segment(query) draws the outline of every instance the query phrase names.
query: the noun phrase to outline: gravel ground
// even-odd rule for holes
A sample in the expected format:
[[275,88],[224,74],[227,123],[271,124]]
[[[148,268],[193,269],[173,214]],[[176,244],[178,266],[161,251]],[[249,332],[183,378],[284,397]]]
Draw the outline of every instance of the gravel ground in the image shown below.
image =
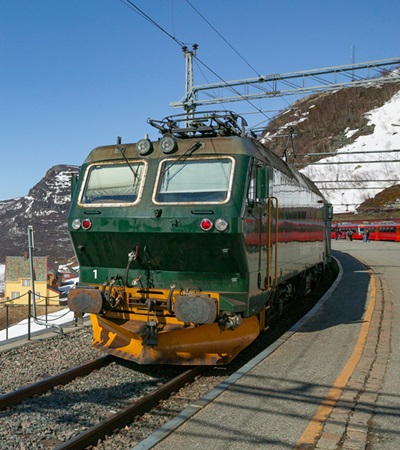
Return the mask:
[[[65,386],[61,386],[37,398],[32,398],[13,408],[0,414],[0,449],[35,449],[50,448],[67,440],[102,421],[125,406],[127,401],[131,401],[145,394],[156,387],[162,381],[147,374],[134,371],[127,367],[112,362],[110,365],[92,373],[86,377],[78,378]],[[47,445],[51,441],[51,446]]]
[[92,335],[92,331],[90,327],[77,328],[77,331],[61,336],[57,334],[50,338],[42,341],[33,341],[29,342],[24,345],[0,354],[0,395],[23,386],[40,380],[46,376],[54,375],[62,371],[99,357],[103,354],[91,347]]
[[[51,449],[103,420],[135,399],[147,393],[170,378],[182,372],[182,368],[178,366],[140,366],[127,360],[119,363],[113,363],[91,374],[87,377],[78,378],[67,385],[58,387],[38,398],[30,399],[21,404],[0,413],[0,450],[22,450]],[[90,327],[84,327],[63,336],[56,335],[49,339],[29,342],[24,345],[0,354],[0,394],[3,394],[103,355],[103,353],[91,347],[92,332]],[[163,402],[150,413],[136,419],[134,423],[100,442],[96,448],[104,450],[129,449],[190,404],[194,400],[201,397],[221,381],[225,376],[210,376],[199,377],[197,382],[182,389],[170,399]]]

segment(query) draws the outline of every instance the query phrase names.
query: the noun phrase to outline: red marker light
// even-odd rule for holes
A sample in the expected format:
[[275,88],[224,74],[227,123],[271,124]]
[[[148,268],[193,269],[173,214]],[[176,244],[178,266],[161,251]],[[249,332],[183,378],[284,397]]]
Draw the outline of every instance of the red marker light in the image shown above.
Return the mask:
[[201,221],[200,226],[202,230],[207,231],[211,230],[212,226],[213,228],[213,224],[208,218],[207,220],[206,218]]
[[86,230],[89,230],[91,228],[92,224],[90,220],[88,219],[84,219],[82,222],[82,228]]

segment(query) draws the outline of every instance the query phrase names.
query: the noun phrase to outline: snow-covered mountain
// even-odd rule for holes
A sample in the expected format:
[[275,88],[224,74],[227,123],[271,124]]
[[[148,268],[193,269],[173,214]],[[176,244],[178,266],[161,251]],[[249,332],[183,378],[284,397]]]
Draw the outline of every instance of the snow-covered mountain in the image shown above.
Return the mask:
[[70,205],[70,182],[72,175],[77,174],[79,167],[67,165],[58,165],[49,169],[46,174],[29,192],[27,196],[0,202],[0,262],[4,262],[5,256],[21,256],[28,247],[28,225],[32,225],[34,233],[34,256],[49,256],[53,259],[68,258],[74,255],[67,229],[67,218]]
[[[310,165],[301,171],[313,180],[318,181],[318,186],[333,205],[336,212],[354,211],[366,200],[374,197],[383,189],[400,183],[400,90],[386,103],[382,106],[373,110],[366,114],[369,126],[373,127],[372,134],[365,136],[359,136],[354,142],[339,149],[336,156],[329,157],[318,161],[318,165]],[[345,137],[351,137],[357,130],[345,129]],[[396,207],[400,209],[400,197]],[[339,184],[338,180],[345,180]]]
[[333,204],[335,213],[352,212],[362,212],[365,204],[379,193],[387,189],[390,194],[386,200],[384,208],[400,209],[400,85],[396,83],[362,88],[349,88],[330,93],[321,93],[306,97],[296,102],[283,114],[272,121],[268,126],[262,140],[275,153],[286,156],[288,162],[293,164],[318,185],[328,201]]

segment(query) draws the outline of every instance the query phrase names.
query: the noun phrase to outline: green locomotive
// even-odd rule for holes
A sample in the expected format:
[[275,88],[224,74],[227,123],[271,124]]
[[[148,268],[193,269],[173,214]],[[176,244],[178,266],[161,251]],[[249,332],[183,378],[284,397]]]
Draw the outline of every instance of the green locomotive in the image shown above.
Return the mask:
[[68,221],[69,231],[80,267],[80,284],[69,292],[68,305],[77,317],[90,312],[94,336],[93,345],[109,353],[144,364],[154,363],[207,365],[226,364],[255,339],[261,330],[266,329],[271,315],[282,312],[282,306],[289,298],[306,294],[320,276],[329,258],[329,207],[315,185],[252,137],[246,137],[235,114],[213,112],[192,117],[172,116],[160,121],[148,120],[163,136],[155,142],[145,138],[134,144],[117,144],[95,148],[84,161],[78,179],[73,182],[71,208]]

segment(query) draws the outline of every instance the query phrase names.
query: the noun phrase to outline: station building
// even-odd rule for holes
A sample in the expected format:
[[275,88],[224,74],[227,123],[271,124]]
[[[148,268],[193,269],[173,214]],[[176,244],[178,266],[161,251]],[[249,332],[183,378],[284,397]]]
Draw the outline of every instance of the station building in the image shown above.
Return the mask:
[[[29,300],[29,291],[33,300],[30,261],[26,254],[25,256],[6,256],[5,261],[4,293],[6,301],[10,301],[14,304],[20,304],[27,305]],[[48,256],[38,257],[33,256],[34,285],[36,305],[45,305],[47,300],[47,305],[59,305],[59,300],[60,290],[58,289],[62,281],[62,274],[59,273],[58,266],[49,260]]]

